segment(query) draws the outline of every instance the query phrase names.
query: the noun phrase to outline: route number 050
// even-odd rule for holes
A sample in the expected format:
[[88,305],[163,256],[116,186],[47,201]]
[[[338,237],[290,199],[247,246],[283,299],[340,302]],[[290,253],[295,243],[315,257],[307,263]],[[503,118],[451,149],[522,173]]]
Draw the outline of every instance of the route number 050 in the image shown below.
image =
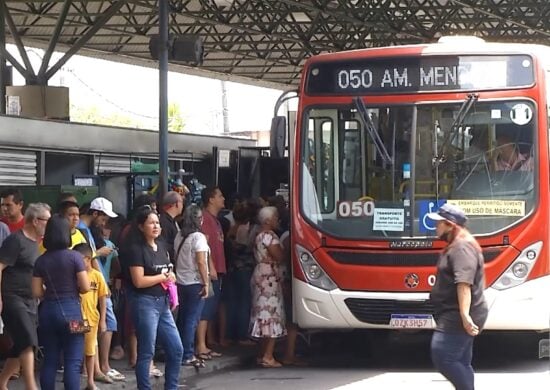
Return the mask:
[[372,216],[374,213],[375,206],[373,201],[341,201],[338,205],[338,217],[342,218],[359,217]]

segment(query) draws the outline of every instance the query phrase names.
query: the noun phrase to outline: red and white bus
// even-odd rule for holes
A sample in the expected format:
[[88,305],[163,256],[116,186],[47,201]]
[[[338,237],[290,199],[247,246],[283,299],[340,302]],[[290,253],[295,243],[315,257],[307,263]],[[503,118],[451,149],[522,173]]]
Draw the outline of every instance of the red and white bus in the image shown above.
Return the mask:
[[547,331],[550,327],[549,135],[550,48],[535,45],[486,43],[482,39],[453,37],[431,44],[367,49],[314,56],[306,62],[300,87],[296,130],[291,140],[291,229],[293,248],[293,312],[295,321],[304,328],[431,328],[434,324],[428,294],[435,281],[435,265],[444,242],[435,238],[435,226],[425,215],[446,202],[460,205],[468,215],[468,228],[478,239],[483,249],[486,273],[486,295],[490,309],[486,329]]

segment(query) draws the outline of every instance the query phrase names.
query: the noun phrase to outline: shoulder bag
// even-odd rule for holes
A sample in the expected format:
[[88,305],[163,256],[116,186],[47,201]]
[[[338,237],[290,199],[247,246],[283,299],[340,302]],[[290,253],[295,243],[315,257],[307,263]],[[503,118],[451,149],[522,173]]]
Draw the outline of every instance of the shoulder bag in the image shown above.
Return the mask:
[[62,314],[66,322],[69,333],[74,334],[84,334],[90,332],[91,328],[90,324],[89,324],[88,320],[82,319],[68,319],[64,311],[55,288],[53,284],[53,281],[46,267],[45,266],[45,270],[49,280],[50,280],[50,284],[55,296],[57,303],[59,306]]

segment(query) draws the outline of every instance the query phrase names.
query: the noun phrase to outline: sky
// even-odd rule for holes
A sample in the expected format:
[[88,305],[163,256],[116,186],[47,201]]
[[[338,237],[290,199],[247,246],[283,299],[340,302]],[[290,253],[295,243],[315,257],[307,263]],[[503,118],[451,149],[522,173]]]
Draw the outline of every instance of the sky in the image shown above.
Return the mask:
[[[70,87],[70,104],[79,107],[96,107],[104,114],[118,113],[144,123],[146,128],[158,129],[158,70],[113,62],[76,55],[72,57],[60,71],[50,80],[49,85]],[[170,72],[168,78],[168,103],[176,103],[180,106],[185,125],[185,131],[210,134],[219,134],[223,132],[223,127],[221,81],[207,78]],[[230,82],[226,82],[230,132],[269,130],[274,106],[282,91]],[[27,48],[28,56],[35,70],[39,69],[43,53],[41,49]],[[14,85],[24,85],[24,80],[14,69]],[[20,59],[15,45],[8,45],[8,50],[15,58]],[[50,62],[51,66],[63,54],[55,53]]]

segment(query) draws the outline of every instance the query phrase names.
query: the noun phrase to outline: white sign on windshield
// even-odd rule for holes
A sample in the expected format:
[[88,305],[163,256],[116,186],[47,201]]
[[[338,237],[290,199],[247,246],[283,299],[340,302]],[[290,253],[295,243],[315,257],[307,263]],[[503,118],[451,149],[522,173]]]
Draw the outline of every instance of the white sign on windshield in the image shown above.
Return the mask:
[[374,211],[373,230],[380,231],[382,230],[387,231],[404,231],[404,209],[384,208],[376,208]]

